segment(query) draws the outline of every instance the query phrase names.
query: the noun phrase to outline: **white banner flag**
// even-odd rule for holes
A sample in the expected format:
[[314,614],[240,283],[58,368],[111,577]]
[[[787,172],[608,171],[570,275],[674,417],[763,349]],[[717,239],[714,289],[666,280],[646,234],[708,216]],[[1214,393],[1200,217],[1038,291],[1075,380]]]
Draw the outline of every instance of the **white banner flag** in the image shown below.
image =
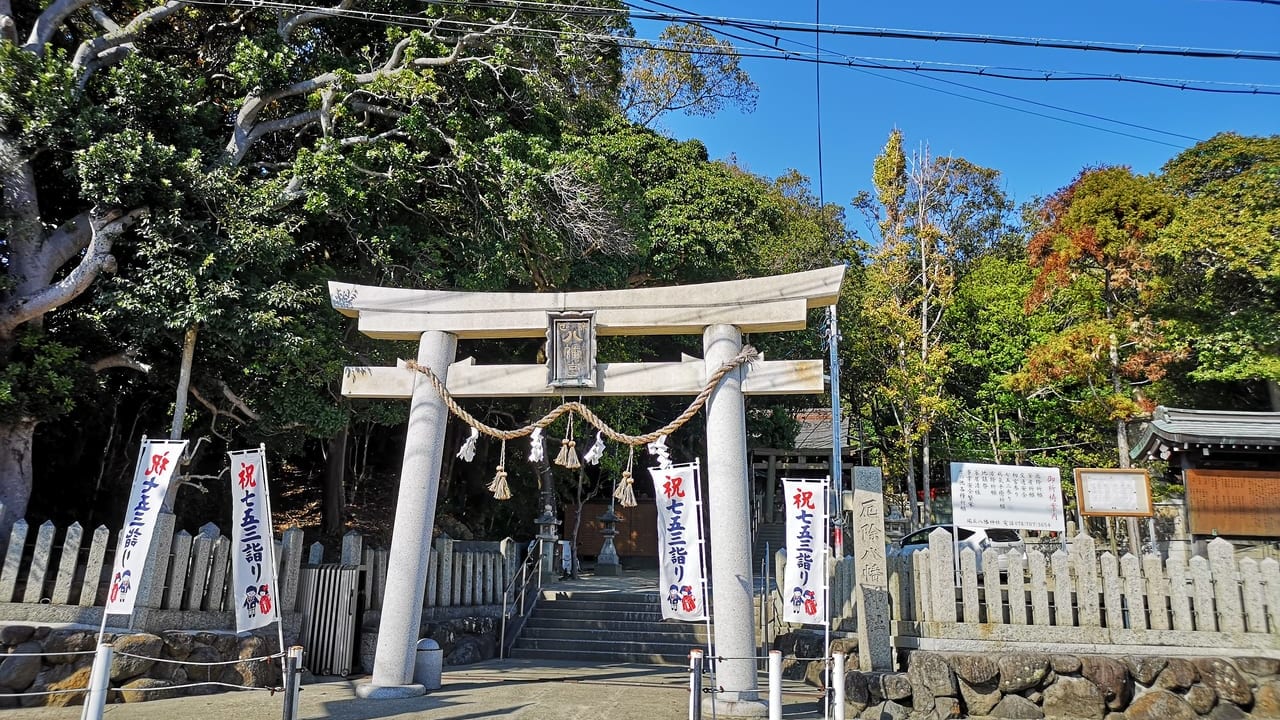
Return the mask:
[[665,601],[661,603],[663,617],[689,621],[703,620],[707,618],[705,603],[706,589],[701,540],[702,520],[699,486],[700,479],[699,466],[697,462],[686,465],[649,469],[656,490],[659,545],[659,592],[665,596]]
[[829,621],[826,606],[826,593],[827,481],[808,481],[783,479],[784,497],[786,505],[786,559],[784,579],[784,595],[787,599],[783,615],[783,622],[809,624],[825,624]]
[[132,614],[134,607],[137,587],[144,571],[157,518],[186,445],[186,441],[144,440],[141,446],[130,497],[116,551],[105,614]]
[[977,528],[1003,528],[1065,531],[1060,472],[1056,467],[1050,468],[953,462],[950,466],[954,524],[960,527]]
[[232,568],[237,633],[244,633],[278,620],[276,568],[265,457],[262,449],[230,452],[232,493],[232,546],[235,553]]

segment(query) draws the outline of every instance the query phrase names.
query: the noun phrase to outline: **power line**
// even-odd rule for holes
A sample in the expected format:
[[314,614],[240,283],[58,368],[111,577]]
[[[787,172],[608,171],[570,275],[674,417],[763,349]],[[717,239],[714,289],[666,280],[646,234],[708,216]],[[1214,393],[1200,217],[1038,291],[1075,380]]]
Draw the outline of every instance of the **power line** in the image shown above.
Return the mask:
[[[815,65],[815,91],[816,137],[817,149],[819,205],[825,206],[823,159],[821,93],[821,65]],[[815,22],[820,21],[820,0],[815,0]],[[820,44],[820,36],[815,34],[815,43]],[[819,54],[822,49],[818,48]]]
[[[1116,82],[1214,94],[1280,96],[1280,86],[1205,80],[1162,78],[1064,71],[937,63],[932,61],[901,59],[868,59],[845,55],[840,60],[773,49],[767,53],[746,51],[735,46],[728,49],[718,45],[676,47],[661,40],[633,39],[612,35],[513,25],[506,29],[508,35],[528,38],[537,37],[563,39],[569,36],[587,42],[613,45],[623,48],[697,54],[708,52],[737,58],[782,59],[843,67],[902,72],[965,75],[1020,81],[1051,82]],[[413,16],[343,8],[318,8],[291,2],[275,2],[271,0],[188,0],[190,4],[256,9],[265,8],[285,9],[337,17],[352,17],[373,22],[425,28],[437,27],[437,22]],[[451,27],[486,28],[488,24],[479,22],[444,20]]]
[[[1064,107],[979,87],[944,78],[924,76],[931,81],[1049,109],[1177,138],[1199,143],[1202,139],[1195,137],[1116,119],[1071,108]],[[964,94],[932,87],[901,78],[861,69],[854,70],[881,79],[905,84],[915,87],[1001,108],[1029,114],[1038,117],[1056,120],[1105,132],[1113,132],[1109,129],[1077,122],[1072,122],[1050,115],[1031,112],[1024,109],[969,96]],[[774,48],[780,41],[811,48],[815,46],[797,40],[785,39],[777,35],[757,30],[750,30],[751,33],[774,41]],[[770,47],[769,45],[718,29],[705,28],[722,35],[745,42]],[[690,12],[657,0],[643,0],[648,4],[686,13]],[[1126,133],[1121,133],[1127,137],[1150,140]],[[1171,147],[1183,146],[1151,140]],[[635,7],[632,3],[624,1],[628,7]]]
[[[1075,40],[1055,38],[957,33],[953,32],[813,23],[701,15],[678,10],[674,13],[653,12],[644,14],[626,13],[630,17],[636,19],[723,25],[742,30],[765,30],[875,38],[1070,50],[1081,51],[1213,59],[1280,61],[1280,51],[1185,47],[1149,44]],[[524,10],[534,12],[580,14],[600,16],[622,12],[580,5],[534,2],[527,0],[421,0],[426,4],[432,5]],[[1279,5],[1280,0],[1246,0]]]
[[[1185,145],[1172,143],[1030,110],[1023,108],[973,97],[962,93],[930,86],[904,78],[886,75],[870,70],[854,68],[852,70],[880,79],[900,83],[925,90],[1054,121],[1179,149],[1185,149]],[[981,88],[945,78],[922,76],[927,80],[966,89],[1036,106],[1146,131],[1184,139],[1194,142],[1200,142],[1201,138],[1181,134],[1072,109]],[[786,39],[757,29],[749,32],[780,42],[786,42],[812,48],[808,43]],[[769,45],[718,29],[706,28],[716,33],[744,42],[770,47]],[[642,0],[650,4],[686,12],[658,0]],[[623,0],[629,7],[634,5]]]

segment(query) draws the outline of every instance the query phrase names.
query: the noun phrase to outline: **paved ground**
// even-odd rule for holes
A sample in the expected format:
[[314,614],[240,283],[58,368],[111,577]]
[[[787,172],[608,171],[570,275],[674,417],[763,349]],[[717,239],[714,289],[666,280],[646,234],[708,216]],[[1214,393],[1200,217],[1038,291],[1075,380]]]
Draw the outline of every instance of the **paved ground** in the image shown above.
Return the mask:
[[[626,664],[591,666],[570,662],[523,660],[497,660],[444,670],[441,688],[423,697],[399,700],[360,700],[354,695],[359,679],[339,680],[303,685],[298,719],[367,720],[478,720],[482,718],[517,718],[521,720],[674,720],[688,717],[688,674],[683,668]],[[107,706],[104,718],[111,720],[253,720],[282,718],[283,697],[263,692],[238,691],[212,695]],[[784,718],[820,718],[823,714],[812,689],[789,681],[784,687]],[[81,707],[0,710],[0,720],[72,720],[80,717]],[[767,689],[767,681],[761,676],[762,693]],[[712,720],[712,712],[704,711],[703,719]]]

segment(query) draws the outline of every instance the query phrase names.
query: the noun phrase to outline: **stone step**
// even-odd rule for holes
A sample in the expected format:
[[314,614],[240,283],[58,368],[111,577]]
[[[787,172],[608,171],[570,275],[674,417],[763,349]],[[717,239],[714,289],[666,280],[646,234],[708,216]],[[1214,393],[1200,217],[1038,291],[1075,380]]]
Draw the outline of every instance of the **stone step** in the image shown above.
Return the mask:
[[541,600],[555,602],[590,602],[602,604],[651,603],[657,602],[660,596],[656,589],[648,592],[603,592],[596,590],[543,590]]
[[641,622],[610,619],[600,620],[585,620],[578,618],[554,618],[535,615],[528,620],[526,627],[537,627],[549,629],[583,630],[633,633],[647,631],[668,633],[675,632],[705,632],[707,625],[703,622],[696,623],[677,621]]
[[610,639],[584,640],[570,640],[562,638],[536,638],[526,637],[522,635],[513,648],[513,654],[519,650],[572,651],[581,655],[590,654],[595,656],[616,655],[630,655],[634,656],[655,655],[672,657],[687,658],[690,648],[706,647],[695,642],[644,642],[640,641],[620,642]]
[[662,616],[656,604],[648,608],[640,609],[619,609],[615,610],[583,607],[569,608],[551,604],[544,605],[540,604],[534,611],[531,619],[536,618],[588,621],[607,621],[612,620],[634,622],[656,623],[662,621]]
[[522,648],[517,646],[511,650],[509,656],[513,658],[532,659],[577,661],[602,664],[613,663],[630,663],[634,664],[688,666],[687,648],[682,654],[635,653],[614,651],[606,652],[594,652],[575,649],[558,649]]
[[521,639],[555,640],[562,639],[567,642],[586,641],[595,641],[606,636],[610,642],[628,645],[634,643],[697,644],[706,644],[707,633],[705,627],[701,633],[691,629],[655,631],[644,628],[632,629],[610,629],[606,634],[598,629],[582,628],[576,629],[536,626],[526,626],[521,633]]

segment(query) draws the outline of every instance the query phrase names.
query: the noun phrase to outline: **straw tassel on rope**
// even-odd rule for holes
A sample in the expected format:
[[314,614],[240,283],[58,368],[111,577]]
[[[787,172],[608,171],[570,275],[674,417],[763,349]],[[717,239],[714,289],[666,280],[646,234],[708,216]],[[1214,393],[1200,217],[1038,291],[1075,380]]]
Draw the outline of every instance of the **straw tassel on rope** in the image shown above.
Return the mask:
[[571,414],[568,421],[567,437],[562,440],[560,451],[554,462],[556,464],[569,469],[577,469],[582,466],[576,451],[576,443],[573,438],[573,418]]
[[487,489],[493,493],[493,497],[498,500],[506,500],[512,497],[507,479],[508,474],[505,470],[505,463],[506,441],[502,441],[499,461],[493,481],[489,485]]
[[634,445],[630,449],[626,468],[623,472],[617,487],[614,492],[614,498],[617,499],[622,507],[635,507],[637,503],[634,494],[632,470],[634,458]]

